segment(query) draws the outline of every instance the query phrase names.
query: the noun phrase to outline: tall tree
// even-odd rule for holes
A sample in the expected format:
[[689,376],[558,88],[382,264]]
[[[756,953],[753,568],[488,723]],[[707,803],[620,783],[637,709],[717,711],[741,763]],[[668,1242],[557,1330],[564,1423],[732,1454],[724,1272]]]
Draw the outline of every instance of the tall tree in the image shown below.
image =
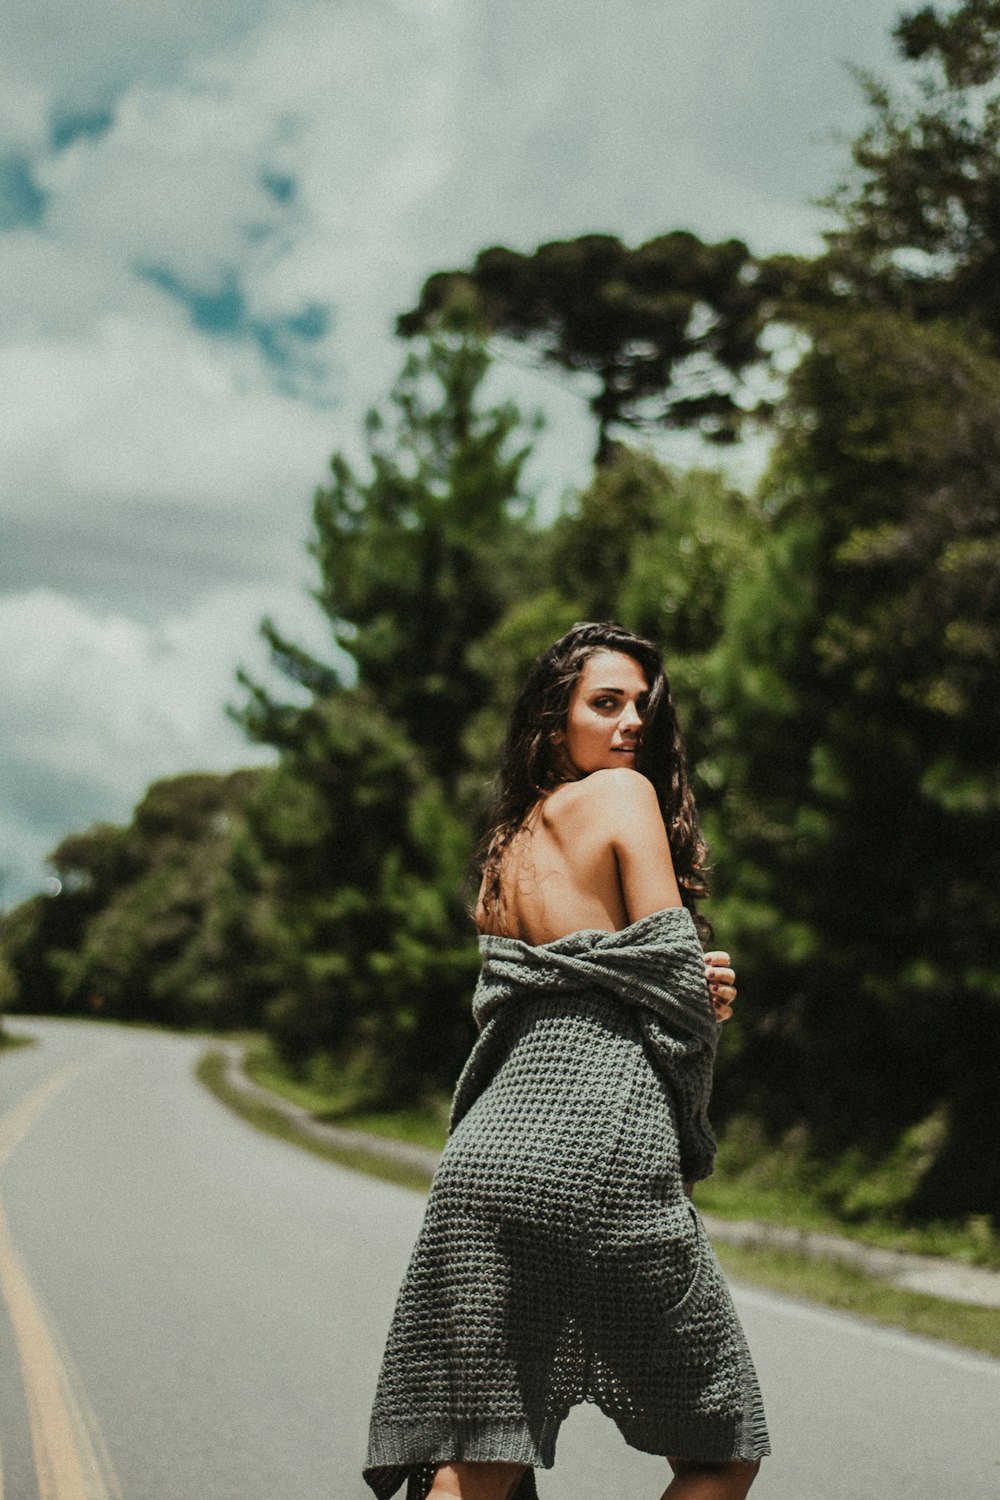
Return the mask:
[[873,77],[862,76],[872,116],[852,146],[853,170],[831,200],[842,220],[830,237],[830,253],[805,279],[841,300],[894,308],[923,320],[944,317],[970,327],[1000,350],[1000,99],[995,86],[1000,70],[1000,4],[995,0],[966,0],[944,16],[932,5],[903,16],[894,33],[900,53],[918,67],[916,87],[894,93]]
[[767,532],[727,594],[726,628],[707,678],[717,757],[727,794],[714,831],[722,845],[723,923],[737,945],[754,1002],[742,1023],[745,1049],[722,1084],[777,1132],[803,1129],[818,1162],[851,1161],[851,1170],[826,1171],[832,1198],[844,1212],[893,1209],[940,1215],[993,1211],[1000,1198],[1000,1172],[978,1143],[1000,1131],[995,1092],[985,1084],[1000,1062],[1000,988],[985,956],[999,938],[1000,793],[994,751],[1000,725],[992,691],[1000,648],[1000,407],[1000,286],[999,5],[969,0],[943,18],[932,6],[902,19],[895,36],[919,71],[917,88],[895,96],[868,78],[871,119],[853,147],[853,174],[832,201],[842,215],[824,257],[783,267],[810,343],[778,415],[776,457],[760,493]]
[[988,1211],[1000,1192],[996,1163],[981,1158],[975,1143],[1000,1126],[995,1097],[982,1080],[1000,1061],[1000,991],[987,957],[1000,936],[1000,793],[995,750],[1000,728],[994,683],[1000,653],[1000,364],[942,325],[923,327],[889,312],[816,323],[813,348],[792,380],[781,447],[767,485],[774,532],[753,569],[733,592],[714,688],[728,797],[724,825],[730,853],[723,865],[750,951],[769,978],[744,1066],[757,1110],[777,1129],[808,1120],[820,1150],[833,1154],[860,1143],[876,1156],[892,1146],[901,1131],[937,1116],[948,1121],[912,1201],[938,1213]]
[[631,249],[612,235],[593,235],[543,244],[528,255],[500,246],[481,251],[470,270],[438,272],[425,282],[417,307],[398,318],[398,332],[407,337],[426,332],[458,311],[473,318],[484,331],[522,341],[544,361],[597,378],[598,390],[589,403],[598,423],[597,464],[610,462],[617,432],[656,424],[697,430],[720,444],[735,441],[748,408],[764,410],[759,400],[748,397],[742,378],[767,360],[761,338],[784,282],[736,239],[709,245],[690,232],[673,231]]
[[[367,421],[369,474],[360,477],[340,453],[331,460],[332,483],[315,494],[312,552],[321,573],[316,596],[329,621],[341,661],[348,657],[354,670],[320,662],[285,639],[270,621],[263,628],[280,668],[319,699],[339,697],[352,680],[365,689],[419,750],[429,771],[453,790],[462,771],[461,730],[489,692],[488,672],[471,664],[469,648],[492,628],[512,596],[532,578],[533,506],[520,483],[532,436],[513,404],[485,405],[481,397],[490,359],[476,335],[443,331],[408,358],[390,398],[388,415],[373,410]],[[251,698],[238,717],[252,736],[283,750],[300,744],[306,722],[296,707],[281,703],[244,678]]]
[[265,1000],[268,1024],[287,1060],[306,1068],[317,1055],[358,1069],[359,1086],[399,1099],[452,1080],[468,1040],[468,993],[476,959],[472,927],[461,900],[473,835],[459,805],[470,766],[463,731],[491,692],[491,668],[475,651],[535,572],[531,505],[519,486],[530,438],[511,405],[488,406],[481,397],[489,359],[476,336],[445,330],[408,359],[387,410],[368,417],[369,472],[360,477],[340,454],[332,459],[332,485],[316,493],[313,553],[321,571],[317,597],[328,617],[343,665],[322,663],[264,624],[279,666],[307,692],[307,702],[282,702],[244,677],[249,696],[238,717],[252,736],[278,748],[282,767],[249,816],[249,839],[239,852],[238,872],[252,901],[249,978]]

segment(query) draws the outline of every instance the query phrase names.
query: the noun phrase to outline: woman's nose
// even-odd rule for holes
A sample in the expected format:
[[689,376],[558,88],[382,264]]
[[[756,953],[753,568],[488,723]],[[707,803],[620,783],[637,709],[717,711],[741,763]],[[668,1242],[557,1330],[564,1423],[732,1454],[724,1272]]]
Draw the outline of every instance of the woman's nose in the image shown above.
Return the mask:
[[642,719],[634,703],[628,703],[624,706],[622,714],[619,720],[619,727],[634,730],[640,729],[642,725]]

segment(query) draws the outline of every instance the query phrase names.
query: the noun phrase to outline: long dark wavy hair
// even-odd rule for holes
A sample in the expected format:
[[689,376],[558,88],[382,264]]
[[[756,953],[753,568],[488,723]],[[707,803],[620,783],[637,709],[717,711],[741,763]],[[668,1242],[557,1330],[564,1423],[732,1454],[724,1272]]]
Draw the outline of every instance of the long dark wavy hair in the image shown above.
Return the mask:
[[711,925],[697,912],[697,903],[709,895],[704,872],[708,851],[701,837],[683,741],[661,656],[654,644],[614,622],[582,622],[575,625],[536,659],[513,705],[507,727],[487,829],[476,851],[483,879],[479,911],[504,931],[501,868],[505,853],[538,799],[567,779],[565,761],[556,739],[564,729],[573,690],[587,660],[597,652],[612,651],[631,657],[641,666],[649,686],[637,767],[653,784],[666,828],[682,902],[692,914],[703,940],[711,935]]

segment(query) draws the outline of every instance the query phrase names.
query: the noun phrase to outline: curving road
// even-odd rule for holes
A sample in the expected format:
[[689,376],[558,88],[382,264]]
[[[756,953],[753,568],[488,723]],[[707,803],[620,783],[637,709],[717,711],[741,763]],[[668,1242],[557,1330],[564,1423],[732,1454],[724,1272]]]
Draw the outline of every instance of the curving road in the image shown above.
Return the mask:
[[[420,1196],[340,1170],[255,1132],[226,1112],[191,1076],[202,1044],[195,1040],[85,1023],[14,1020],[9,1029],[29,1032],[41,1042],[0,1059],[0,1500],[364,1500],[359,1476],[369,1401],[392,1303],[422,1211]],[[762,1500],[930,1500],[1000,1497],[1000,1362],[872,1327],[849,1317],[745,1289],[738,1298],[766,1392],[775,1449],[753,1493]],[[575,1411],[563,1432],[557,1469],[539,1480],[543,1500],[601,1500],[659,1495],[664,1482],[662,1462],[629,1452],[599,1412]]]

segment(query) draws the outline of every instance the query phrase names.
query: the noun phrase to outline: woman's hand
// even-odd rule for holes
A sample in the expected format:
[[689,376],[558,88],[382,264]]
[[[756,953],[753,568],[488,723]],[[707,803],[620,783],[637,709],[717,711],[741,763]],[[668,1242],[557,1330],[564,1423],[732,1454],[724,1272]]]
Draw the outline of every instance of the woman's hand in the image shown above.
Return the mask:
[[730,965],[730,955],[723,951],[709,951],[704,954],[706,969],[706,977],[717,1022],[721,1023],[731,1018],[733,1013],[732,1008],[737,993],[735,981],[737,976]]

